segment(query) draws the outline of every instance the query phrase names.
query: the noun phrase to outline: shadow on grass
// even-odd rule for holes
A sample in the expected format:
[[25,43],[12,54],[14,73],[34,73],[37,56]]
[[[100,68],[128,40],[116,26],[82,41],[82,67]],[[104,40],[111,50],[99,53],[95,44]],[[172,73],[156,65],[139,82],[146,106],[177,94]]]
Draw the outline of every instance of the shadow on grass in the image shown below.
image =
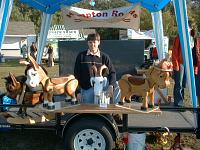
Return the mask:
[[6,63],[0,63],[0,67],[14,67],[21,66],[23,65],[19,64],[19,60],[10,60],[8,61],[4,62]]

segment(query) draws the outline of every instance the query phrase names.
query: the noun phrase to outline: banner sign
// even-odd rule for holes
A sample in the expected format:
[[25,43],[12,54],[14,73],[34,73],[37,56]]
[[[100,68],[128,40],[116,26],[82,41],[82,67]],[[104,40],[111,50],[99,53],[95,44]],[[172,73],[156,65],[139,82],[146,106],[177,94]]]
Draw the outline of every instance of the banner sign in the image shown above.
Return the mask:
[[114,28],[128,28],[138,30],[140,25],[140,6],[138,5],[134,5],[127,7],[123,7],[106,10],[91,10],[74,7],[62,7],[62,14],[64,19],[64,23],[67,30],[78,29],[95,27]]

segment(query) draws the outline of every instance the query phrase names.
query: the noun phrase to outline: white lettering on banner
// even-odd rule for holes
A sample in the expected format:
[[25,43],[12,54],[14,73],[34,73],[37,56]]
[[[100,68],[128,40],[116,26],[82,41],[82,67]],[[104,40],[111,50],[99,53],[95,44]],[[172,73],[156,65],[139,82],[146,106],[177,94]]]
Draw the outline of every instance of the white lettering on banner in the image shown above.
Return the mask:
[[129,28],[137,30],[139,29],[140,21],[140,6],[138,5],[134,5],[127,7],[123,7],[106,10],[100,10],[102,11],[96,10],[91,10],[74,7],[62,7],[62,14],[64,19],[65,27],[67,30],[94,27],[101,27],[120,28]]
[[48,36],[46,37],[50,39],[57,38],[72,38],[76,39],[79,38],[79,31],[77,30],[65,30],[64,26],[63,29],[57,30],[59,29],[50,29],[48,32]]

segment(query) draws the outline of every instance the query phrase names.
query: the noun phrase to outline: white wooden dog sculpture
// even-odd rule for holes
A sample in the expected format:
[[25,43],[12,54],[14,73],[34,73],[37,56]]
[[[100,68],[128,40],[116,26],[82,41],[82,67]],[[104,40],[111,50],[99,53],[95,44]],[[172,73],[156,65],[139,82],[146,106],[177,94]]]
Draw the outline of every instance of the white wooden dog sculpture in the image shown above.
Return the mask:
[[108,98],[105,96],[105,92],[103,92],[103,91],[107,84],[107,77],[103,77],[103,74],[102,74],[105,70],[105,72],[109,70],[108,69],[106,65],[102,65],[101,67],[97,69],[97,68],[94,64],[90,69],[90,74],[94,76],[90,78],[91,85],[94,87],[94,103],[97,104],[109,104],[110,98]]
[[26,61],[20,61],[21,64],[29,65],[31,66],[27,71],[27,78],[26,83],[28,87],[34,88],[39,86],[39,84],[41,84],[43,89],[44,95],[44,101],[43,106],[48,108],[49,109],[55,109],[55,105],[53,102],[53,95],[59,95],[64,93],[72,98],[71,102],[72,104],[76,104],[77,102],[77,100],[75,96],[75,92],[78,86],[78,81],[79,80],[75,79],[74,75],[69,75],[65,77],[61,77],[49,78],[45,72],[40,65],[38,65],[32,56],[28,56],[30,63]]
[[[119,81],[119,85],[121,90],[121,99],[120,104],[124,104],[124,99],[131,101],[131,96],[135,95],[144,97],[143,98],[143,104],[141,108],[142,110],[146,110],[149,107],[153,108],[154,106],[154,90],[155,88],[159,88],[163,89],[169,86],[170,84],[170,71],[172,71],[172,63],[165,60],[163,60],[156,65],[154,65],[144,72],[145,76],[146,77],[137,76],[133,76],[129,74],[127,74],[123,75]],[[148,106],[148,96],[150,99],[150,103]]]

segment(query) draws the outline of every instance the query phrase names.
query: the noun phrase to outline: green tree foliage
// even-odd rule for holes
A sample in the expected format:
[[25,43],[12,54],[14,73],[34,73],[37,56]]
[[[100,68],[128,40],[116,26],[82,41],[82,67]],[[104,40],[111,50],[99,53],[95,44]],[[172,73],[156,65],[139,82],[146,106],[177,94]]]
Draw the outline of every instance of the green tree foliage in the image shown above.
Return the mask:
[[[34,23],[36,33],[37,35],[40,31],[41,22],[42,16],[42,12],[34,8],[28,6],[22,3],[18,0],[14,0],[14,5],[11,13],[10,20],[13,21],[30,21]],[[52,21],[52,25],[57,24],[63,24],[63,20],[61,16],[61,11],[59,11],[54,14],[53,13]]]
[[200,32],[200,16],[199,18],[200,14],[200,8],[199,10],[200,5],[200,1],[198,0],[194,0],[189,3],[190,10],[189,8],[190,12],[190,16],[192,19],[194,27],[197,28],[198,32]]
[[141,8],[140,19],[140,29],[143,30],[151,30],[153,28],[152,25],[152,20],[151,13],[147,10],[145,8]]
[[18,0],[15,0],[14,3],[14,4],[11,14],[10,20],[13,21],[32,21],[34,24],[36,33],[38,33],[40,28],[41,20],[41,12],[22,3]]
[[84,0],[80,2],[75,4],[74,6],[87,9],[98,10],[104,10],[112,8],[116,8],[125,6],[130,5],[129,3],[123,0],[97,0],[95,1],[95,5],[93,6],[91,6],[89,2],[91,1],[88,0]]

